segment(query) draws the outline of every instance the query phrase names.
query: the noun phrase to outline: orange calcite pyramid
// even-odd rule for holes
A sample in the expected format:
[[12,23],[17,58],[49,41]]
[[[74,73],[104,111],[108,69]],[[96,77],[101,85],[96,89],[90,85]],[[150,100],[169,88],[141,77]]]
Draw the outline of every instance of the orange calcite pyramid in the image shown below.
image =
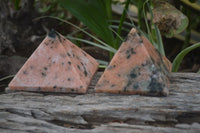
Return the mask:
[[98,62],[92,57],[68,40],[63,36],[52,30],[48,35],[34,52],[31,56],[19,71],[10,83],[8,87],[12,90],[38,91],[45,92],[55,92],[76,93],[85,93],[91,81],[91,80],[98,68]]
[[168,89],[169,81],[168,76],[171,69],[171,65],[170,61],[159,53],[145,37],[139,35],[135,29],[133,28],[130,32],[125,42],[121,46],[115,55],[99,80],[95,88],[96,92],[112,93],[133,94],[155,95],[156,96],[167,96],[169,92]]

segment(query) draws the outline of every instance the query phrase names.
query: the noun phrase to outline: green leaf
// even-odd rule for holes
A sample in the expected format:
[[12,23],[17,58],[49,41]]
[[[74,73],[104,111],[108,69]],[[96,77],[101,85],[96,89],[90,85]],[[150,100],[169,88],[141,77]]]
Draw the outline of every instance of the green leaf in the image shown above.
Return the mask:
[[191,46],[181,51],[176,57],[173,62],[172,67],[172,72],[177,72],[181,62],[186,54],[193,50],[194,49],[200,47],[200,42],[195,44],[194,44]]
[[20,1],[22,0],[14,0],[15,9],[18,10],[19,10],[20,6]]
[[[91,30],[102,39],[107,43],[115,48],[116,48],[115,44],[114,43],[114,37],[112,31],[110,31],[109,26],[107,19],[107,15],[105,15],[105,7],[103,2],[101,1],[103,0],[91,0],[87,1],[81,0],[59,0],[62,6],[72,13],[72,14],[87,26],[88,26],[90,30]],[[95,3],[96,2],[98,3]]]
[[159,49],[157,50],[165,56],[165,53],[163,43],[161,34],[159,28],[158,29],[157,25],[153,25],[155,26],[156,35],[158,48]]

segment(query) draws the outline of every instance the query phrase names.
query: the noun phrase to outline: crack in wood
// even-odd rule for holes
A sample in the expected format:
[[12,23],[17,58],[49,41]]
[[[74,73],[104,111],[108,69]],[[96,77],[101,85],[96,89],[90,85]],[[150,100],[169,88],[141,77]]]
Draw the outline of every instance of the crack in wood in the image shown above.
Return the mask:
[[94,129],[94,126],[91,124],[80,124],[70,123],[65,121],[59,120],[50,120],[52,121],[47,121],[47,122],[60,126],[68,128],[84,129]]

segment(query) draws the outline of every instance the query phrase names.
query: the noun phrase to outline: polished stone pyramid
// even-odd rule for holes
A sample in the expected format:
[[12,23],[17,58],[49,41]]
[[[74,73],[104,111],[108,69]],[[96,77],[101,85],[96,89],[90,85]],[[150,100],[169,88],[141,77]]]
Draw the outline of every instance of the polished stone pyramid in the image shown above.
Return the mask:
[[55,92],[76,93],[85,93],[94,75],[98,68],[98,62],[92,57],[85,52],[74,44],[58,33],[52,30],[30,57],[16,75],[10,83],[8,87],[12,90],[37,91],[42,92]]
[[123,42],[121,46],[117,52],[114,56],[109,65],[106,69],[103,74],[100,78],[95,88],[96,92],[110,93],[135,94],[149,95],[162,96],[167,96],[169,93],[169,81],[168,77],[170,73],[171,69],[171,64],[166,57],[160,54],[146,38],[142,36],[137,33],[136,29],[133,28],[128,35],[127,39]]

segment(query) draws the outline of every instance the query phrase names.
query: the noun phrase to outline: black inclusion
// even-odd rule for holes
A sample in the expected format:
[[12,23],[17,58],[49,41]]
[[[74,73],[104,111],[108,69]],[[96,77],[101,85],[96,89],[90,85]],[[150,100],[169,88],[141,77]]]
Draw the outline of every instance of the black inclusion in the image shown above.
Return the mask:
[[52,38],[56,38],[56,33],[54,29],[52,29],[48,34],[48,36]]
[[164,84],[161,83],[156,80],[157,79],[152,78],[150,83],[148,87],[148,88],[150,91],[150,93],[155,93],[162,92],[164,87]]

